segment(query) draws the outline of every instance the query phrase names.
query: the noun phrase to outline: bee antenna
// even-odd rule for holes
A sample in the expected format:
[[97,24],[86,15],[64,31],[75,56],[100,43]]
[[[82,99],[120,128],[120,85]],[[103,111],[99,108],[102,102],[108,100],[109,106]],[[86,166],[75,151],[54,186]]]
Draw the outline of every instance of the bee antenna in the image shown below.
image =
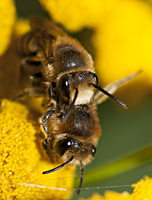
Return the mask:
[[84,168],[82,161],[80,161],[80,165],[81,173],[79,185],[77,190],[77,194],[81,193],[80,192],[80,191],[82,184],[83,180]]
[[112,99],[123,107],[123,108],[128,109],[128,106],[122,102],[112,95],[105,90],[99,86],[96,85],[92,83],[90,85],[94,87],[102,92],[108,96]]
[[72,156],[69,160],[62,164],[57,167],[47,171],[42,172],[42,174],[48,174],[58,170],[62,168],[66,165],[73,160],[74,157]]
[[78,95],[78,90],[76,87],[75,91],[76,90],[74,98],[69,109],[66,114],[62,117],[62,122],[64,122],[69,116],[72,110],[75,103],[76,99]]

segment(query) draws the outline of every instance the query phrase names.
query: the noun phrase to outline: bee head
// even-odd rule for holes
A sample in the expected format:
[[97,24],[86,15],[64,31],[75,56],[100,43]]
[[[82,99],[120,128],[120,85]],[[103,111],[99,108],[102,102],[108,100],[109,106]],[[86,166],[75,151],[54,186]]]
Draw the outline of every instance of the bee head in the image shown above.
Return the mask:
[[78,161],[82,161],[86,164],[90,162],[94,156],[96,152],[96,149],[93,144],[89,143],[85,143],[77,140],[71,137],[69,137],[58,141],[56,144],[55,149],[57,153],[59,156],[67,159],[68,156],[68,158],[72,156],[73,156],[74,160],[73,159],[73,163],[77,165],[80,162]]
[[65,162],[57,167],[47,171],[44,171],[43,174],[46,174],[51,173],[60,169],[69,163],[77,165],[80,165],[81,173],[79,185],[77,189],[77,195],[78,193],[79,195],[83,180],[84,166],[85,165],[89,162],[90,162],[94,155],[95,155],[96,149],[93,144],[85,144],[70,137],[68,138],[62,139],[57,142],[55,147],[56,151],[59,156],[63,157],[63,160],[65,160]]
[[82,71],[78,72],[74,72],[63,75],[60,79],[58,85],[58,89],[60,94],[70,102],[74,99],[75,92],[76,88],[78,91],[78,95],[74,105],[77,105],[84,104],[90,102],[91,99],[94,93],[95,89],[94,87],[90,87],[91,82],[92,83],[96,85],[98,84],[98,80],[97,76],[93,73],[91,72]]

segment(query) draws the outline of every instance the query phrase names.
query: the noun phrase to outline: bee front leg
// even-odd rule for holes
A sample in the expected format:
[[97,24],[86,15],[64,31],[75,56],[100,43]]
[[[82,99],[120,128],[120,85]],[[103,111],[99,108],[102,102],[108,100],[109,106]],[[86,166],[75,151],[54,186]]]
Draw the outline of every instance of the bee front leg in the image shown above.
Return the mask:
[[42,132],[47,139],[49,137],[49,133],[46,123],[50,116],[53,114],[54,110],[49,110],[49,111],[44,114],[44,115],[39,118],[40,127]]
[[[114,94],[117,89],[121,86],[127,83],[138,75],[140,72],[136,72],[138,73],[133,73],[130,75],[114,82],[107,85],[104,89],[105,90],[109,93],[112,94]],[[108,96],[103,93],[100,92],[102,91],[99,91],[95,94],[94,99],[94,100],[96,104],[100,104],[105,101],[108,97]]]
[[40,73],[41,58],[34,56],[36,57],[32,56],[34,57],[26,57],[21,60],[20,67],[20,86],[19,86],[22,90],[19,94],[12,99],[12,100],[16,100],[25,96],[32,95],[36,95],[40,96],[43,95],[44,92],[42,87],[43,77],[41,71]]
[[45,150],[47,150],[47,144],[50,143],[51,145],[51,137],[50,137],[48,129],[46,123],[47,121],[54,111],[55,110],[49,110],[49,111],[45,113],[42,117],[40,117],[39,121],[41,130],[45,137],[45,138],[42,144]]
[[40,69],[41,63],[41,58],[34,56],[36,57],[32,56],[34,57],[26,57],[21,60],[20,67],[20,76],[21,82],[28,82],[28,79],[31,74],[36,74],[41,73]]

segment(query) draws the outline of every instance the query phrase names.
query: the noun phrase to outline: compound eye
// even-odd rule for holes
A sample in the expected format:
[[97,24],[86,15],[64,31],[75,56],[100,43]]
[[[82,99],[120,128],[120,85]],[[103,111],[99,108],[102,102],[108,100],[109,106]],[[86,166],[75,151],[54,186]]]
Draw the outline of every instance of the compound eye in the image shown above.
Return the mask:
[[73,143],[72,142],[70,139],[64,139],[59,141],[58,141],[55,147],[56,152],[61,156],[71,147]]
[[69,77],[65,77],[63,78],[62,78],[60,82],[60,86],[59,86],[63,95],[68,98],[70,98],[70,94],[69,83]]
[[96,152],[96,148],[92,145],[91,152],[93,156],[94,156]]

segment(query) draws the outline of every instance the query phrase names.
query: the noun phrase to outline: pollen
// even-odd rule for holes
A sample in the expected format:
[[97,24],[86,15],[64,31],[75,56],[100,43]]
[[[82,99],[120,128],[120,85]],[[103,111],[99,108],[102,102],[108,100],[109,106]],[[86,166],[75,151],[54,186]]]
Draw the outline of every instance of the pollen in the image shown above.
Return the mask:
[[30,119],[30,113],[28,109],[23,105],[3,99],[0,106],[0,150],[0,171],[1,175],[0,180],[0,199],[9,199],[7,200],[16,199],[60,199],[64,196],[65,199],[67,199],[71,196],[72,192],[74,173],[75,167],[71,165],[51,174],[45,175],[42,174],[43,171],[53,168],[57,166],[57,164],[51,164],[50,160],[45,157],[42,152],[39,143],[40,134],[39,129],[35,120]]

